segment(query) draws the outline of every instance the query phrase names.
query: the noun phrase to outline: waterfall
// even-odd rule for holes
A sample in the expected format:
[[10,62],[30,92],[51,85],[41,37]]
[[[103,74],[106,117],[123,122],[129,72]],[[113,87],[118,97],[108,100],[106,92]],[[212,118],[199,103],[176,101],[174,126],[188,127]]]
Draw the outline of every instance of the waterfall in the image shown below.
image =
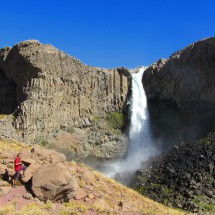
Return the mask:
[[128,155],[126,160],[127,166],[127,170],[134,170],[134,166],[136,168],[140,167],[141,162],[147,160],[151,156],[157,154],[157,150],[153,143],[151,135],[150,122],[147,104],[147,100],[145,92],[143,86],[142,82],[142,78],[144,74],[144,72],[147,67],[140,67],[137,72],[132,74],[132,93],[130,101],[130,123],[129,138],[130,142],[128,151]]
[[114,167],[114,171],[106,175],[114,176],[116,172],[132,171],[138,169],[143,161],[146,161],[151,156],[157,155],[158,151],[154,145],[151,135],[150,128],[149,114],[148,112],[146,95],[143,87],[142,80],[143,75],[146,67],[142,67],[132,71],[132,92],[131,97],[128,103],[130,104],[130,117],[129,140],[129,145],[127,155],[125,159],[119,162],[112,163],[112,167]]
[[147,105],[147,101],[145,92],[142,83],[142,78],[145,68],[146,67],[141,67],[137,73],[132,74],[132,92],[130,104],[130,126],[129,137],[131,142],[137,142],[134,144],[140,144],[141,140],[141,137],[143,137],[148,134],[149,130],[149,119]]

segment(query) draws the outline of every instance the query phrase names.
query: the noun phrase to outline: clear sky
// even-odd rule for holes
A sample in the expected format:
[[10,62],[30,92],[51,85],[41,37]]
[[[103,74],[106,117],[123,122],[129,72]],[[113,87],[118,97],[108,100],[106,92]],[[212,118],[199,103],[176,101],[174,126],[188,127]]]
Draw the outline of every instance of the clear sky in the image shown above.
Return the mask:
[[133,68],[144,65],[148,65],[161,58],[167,58],[174,52],[183,48],[193,42],[208,37],[215,36],[215,0],[5,0],[0,2],[0,16],[1,20],[0,35],[0,47],[11,46],[26,39],[36,39],[45,44],[51,44],[89,65],[107,68],[122,66]]

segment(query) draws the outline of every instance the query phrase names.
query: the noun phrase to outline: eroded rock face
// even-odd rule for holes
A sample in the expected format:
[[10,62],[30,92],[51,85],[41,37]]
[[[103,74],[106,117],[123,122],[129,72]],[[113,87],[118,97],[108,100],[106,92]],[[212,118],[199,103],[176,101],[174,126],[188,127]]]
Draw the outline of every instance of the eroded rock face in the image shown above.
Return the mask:
[[143,77],[143,83],[148,100],[151,123],[154,135],[158,140],[158,144],[164,144],[166,148],[182,141],[194,140],[204,136],[215,127],[215,37],[214,37],[199,41],[190,45],[184,49],[175,53],[168,59],[162,59],[149,66],[146,70]]
[[172,55],[169,59],[165,60],[160,60],[149,67],[145,72],[143,78],[143,82],[146,93],[149,99],[170,100],[174,101],[180,108],[187,109],[206,107],[210,110],[213,109],[214,111],[215,103],[215,36],[210,38],[206,39],[193,43],[184,49],[177,52]]
[[0,76],[2,76],[0,83],[0,92],[1,96],[0,101],[2,113],[8,111],[12,114],[15,110],[16,119],[14,123],[16,129],[21,130],[24,142],[35,142],[39,139],[41,140],[53,135],[62,127],[85,127],[89,126],[89,118],[93,115],[103,116],[110,112],[122,110],[127,94],[127,78],[122,74],[126,72],[125,68],[120,70],[114,69],[111,70],[98,68],[85,65],[78,60],[57,49],[50,45],[44,45],[35,40],[30,40],[19,43],[12,48],[5,48],[0,50]]
[[52,148],[61,153],[65,154],[68,160],[83,161],[90,156],[90,160],[98,159],[99,163],[104,159],[111,159],[122,158],[125,154],[127,150],[128,146],[128,140],[127,136],[121,133],[111,133],[111,131],[107,131],[107,128],[100,128],[96,130],[93,130],[94,126],[89,129],[78,129],[72,134],[65,132],[60,132],[56,138],[50,146]]

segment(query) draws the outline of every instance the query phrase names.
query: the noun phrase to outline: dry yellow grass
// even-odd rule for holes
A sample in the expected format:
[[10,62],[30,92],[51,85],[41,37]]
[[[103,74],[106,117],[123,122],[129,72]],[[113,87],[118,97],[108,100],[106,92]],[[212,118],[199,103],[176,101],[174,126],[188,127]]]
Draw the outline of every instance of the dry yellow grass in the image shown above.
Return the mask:
[[[13,204],[12,203],[6,206],[0,207],[0,215],[52,215],[55,210],[54,211],[54,206],[50,206],[46,208],[44,205],[30,204],[24,207],[20,210],[17,210]],[[70,203],[62,204],[62,206],[57,213],[57,214],[62,215],[78,215],[83,214],[83,215],[90,211],[94,211],[98,214],[118,214],[118,212],[114,211],[115,210],[109,211],[105,210],[105,209],[93,206],[90,206],[83,203],[76,202],[74,203]],[[144,215],[181,215],[185,214],[188,215],[188,213],[183,212],[175,210],[162,206],[160,206],[156,203],[152,202],[148,202],[148,206],[147,207],[143,207],[139,212],[140,212]],[[128,213],[130,214],[132,215],[132,213]]]
[[0,139],[0,151],[5,151],[7,152],[12,150],[13,151],[20,151],[22,149],[27,149],[31,148],[24,143],[22,143],[14,141],[9,141]]
[[[150,199],[139,194],[135,191],[120,184],[113,179],[104,177],[100,172],[94,171],[95,175],[100,178],[104,180],[106,184],[110,186],[110,188],[114,194],[114,199],[125,202],[125,204],[128,204],[132,202],[135,210],[140,211],[145,215],[158,215],[156,214],[163,215],[178,215],[189,214],[186,212],[175,209],[169,208]],[[109,200],[110,202],[113,198],[113,195],[105,197],[110,199]]]
[[0,215],[48,215],[52,214],[50,213],[43,208],[42,206],[34,204],[30,204],[22,208],[21,210],[17,210],[15,205],[11,203],[11,204],[8,205],[3,207],[0,207]]
[[7,115],[3,114],[0,114],[0,120],[4,119]]
[[[90,168],[83,164],[79,164],[72,162],[69,164],[75,168],[79,169],[91,171],[95,176],[95,181],[92,180],[90,184],[87,187],[92,190],[109,205],[111,209],[108,213],[114,214],[118,214],[114,210],[119,202],[123,202],[124,212],[131,212],[132,210],[135,212],[140,212],[145,215],[151,215],[155,214],[164,215],[177,215],[188,214],[188,213],[167,207],[154,201],[139,194],[135,191],[124,186],[120,184],[113,179],[105,177],[104,175]],[[86,185],[86,183],[81,176],[82,172],[81,171],[79,176],[76,171],[77,178],[79,183],[85,184],[85,186],[81,186],[83,189]],[[97,209],[97,212],[102,211],[101,209],[94,207],[94,209]],[[88,205],[88,209],[90,208]]]

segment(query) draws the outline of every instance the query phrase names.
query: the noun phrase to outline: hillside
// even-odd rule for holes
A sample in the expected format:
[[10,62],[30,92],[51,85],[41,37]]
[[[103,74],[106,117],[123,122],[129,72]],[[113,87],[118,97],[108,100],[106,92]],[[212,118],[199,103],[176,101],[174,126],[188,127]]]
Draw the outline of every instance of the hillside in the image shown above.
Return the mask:
[[166,205],[181,208],[195,212],[206,214],[215,214],[215,176],[214,178],[215,170],[215,132],[212,132],[206,137],[196,141],[184,143],[174,147],[171,151],[151,160],[148,164],[146,164],[139,170],[131,183],[131,187],[140,193]]
[[[31,183],[35,183],[34,178],[37,173],[33,174],[33,182],[27,182],[25,187],[21,184],[16,188],[12,188],[9,184],[1,179],[0,184],[0,214],[14,215],[17,214],[89,214],[116,214],[127,215],[141,214],[150,215],[154,214],[167,215],[176,215],[185,214],[185,213],[174,210],[153,201],[139,194],[132,190],[125,187],[111,179],[105,177],[101,174],[93,170],[82,164],[64,161],[60,163],[70,170],[73,176],[73,195],[66,203],[61,200],[50,200],[42,201],[40,197],[35,196],[28,192]],[[4,168],[6,167],[11,175],[12,174],[13,160],[17,152],[23,152],[23,161],[28,155],[33,147],[23,143],[11,142],[0,140],[1,178],[4,178]],[[48,158],[46,156],[37,154],[37,159],[44,160]],[[53,156],[53,151],[48,155]],[[47,163],[40,166],[41,169]],[[60,177],[54,173],[56,178]],[[39,150],[43,150],[42,146]],[[50,153],[49,149],[46,153]],[[44,177],[48,177],[48,175],[44,175]],[[31,164],[28,168],[30,169]]]

